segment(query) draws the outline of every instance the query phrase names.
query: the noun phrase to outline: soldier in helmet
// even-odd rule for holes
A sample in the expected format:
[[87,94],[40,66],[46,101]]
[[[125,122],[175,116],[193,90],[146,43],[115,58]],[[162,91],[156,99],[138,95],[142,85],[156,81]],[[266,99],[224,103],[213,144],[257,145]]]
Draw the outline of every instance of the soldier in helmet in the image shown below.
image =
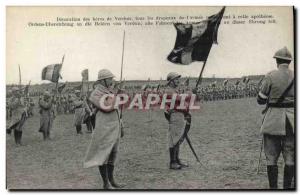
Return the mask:
[[23,126],[24,126],[25,122],[28,117],[27,112],[27,108],[23,100],[22,102],[21,94],[18,87],[13,87],[12,90],[12,96],[8,102],[8,106],[12,114],[10,120],[8,121],[9,125],[6,132],[10,134],[12,130],[14,131],[15,143],[18,145],[22,145],[21,142]]
[[[165,116],[168,121],[169,125],[169,143],[170,165],[170,169],[178,170],[179,169],[187,167],[189,165],[183,164],[179,158],[179,154],[180,144],[183,142],[185,133],[185,127],[187,122],[188,124],[188,120],[187,120],[190,116],[190,114],[187,106],[185,109],[177,109],[177,105],[178,106],[180,102],[180,98],[181,97],[177,96],[174,108],[172,108],[168,104],[165,109]],[[177,73],[173,72],[172,72],[167,75],[167,87],[165,91],[167,95],[168,99],[172,99],[173,94],[178,94],[179,78],[182,76]]]
[[[85,157],[84,164],[84,168],[94,167],[98,167],[103,181],[103,188],[106,189],[120,188],[124,186],[119,184],[114,180],[114,171],[115,163],[118,151],[119,142],[122,135],[122,121],[120,120],[119,109],[114,106],[116,99],[115,93],[112,89],[114,75],[110,71],[106,69],[101,69],[98,74],[98,79],[94,85],[94,89],[89,98],[92,104],[97,108],[96,115],[96,125],[92,135],[92,139],[89,145],[88,150]],[[105,98],[100,98],[105,95],[112,95]],[[102,103],[99,101],[103,101]]]
[[40,112],[40,125],[39,132],[43,133],[43,139],[46,140],[50,139],[50,131],[52,127],[53,121],[55,118],[55,114],[50,93],[47,91],[45,91],[43,97],[41,97],[39,101]]
[[292,58],[291,54],[286,47],[284,47],[276,52],[274,56],[277,64],[277,70],[272,71],[266,75],[263,81],[257,98],[258,104],[267,104],[265,115],[261,129],[261,133],[263,134],[264,150],[267,162],[267,170],[270,188],[275,189],[277,188],[278,176],[278,169],[277,162],[281,152],[285,161],[284,172],[284,180],[283,185],[284,189],[291,188],[292,179],[293,179],[295,171],[295,143],[294,120],[294,72],[288,68]]

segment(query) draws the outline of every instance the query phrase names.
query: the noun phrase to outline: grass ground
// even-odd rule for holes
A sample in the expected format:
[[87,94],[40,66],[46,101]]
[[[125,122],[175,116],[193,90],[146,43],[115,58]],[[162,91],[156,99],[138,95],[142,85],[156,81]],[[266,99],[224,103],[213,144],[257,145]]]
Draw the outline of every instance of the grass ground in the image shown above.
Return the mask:
[[[259,129],[261,122],[261,112],[263,108],[257,105],[255,99],[250,99],[229,100],[203,103],[201,110],[192,112],[192,126],[189,134],[194,147],[200,158],[201,164],[197,163],[186,142],[181,145],[181,158],[190,165],[187,169],[176,171],[168,169],[169,158],[167,140],[168,125],[161,110],[153,112],[153,122],[148,122],[148,112],[124,111],[125,130],[125,135],[121,142],[116,169],[117,180],[126,184],[126,189],[267,189],[268,187],[264,154],[259,175],[256,172],[261,140]],[[36,109],[34,117],[28,119],[25,125],[23,133],[23,147],[15,147],[13,136],[7,135],[7,148],[6,152],[7,162],[7,188],[12,189],[101,189],[102,182],[97,168],[83,169],[82,162],[92,134],[87,134],[84,127],[84,135],[76,136],[76,131],[73,125],[73,115],[59,115],[56,119],[51,134],[52,140],[44,142],[41,135],[38,131],[39,125],[39,115]],[[282,186],[282,169],[279,169],[279,185]],[[283,166],[280,159],[279,168]]]

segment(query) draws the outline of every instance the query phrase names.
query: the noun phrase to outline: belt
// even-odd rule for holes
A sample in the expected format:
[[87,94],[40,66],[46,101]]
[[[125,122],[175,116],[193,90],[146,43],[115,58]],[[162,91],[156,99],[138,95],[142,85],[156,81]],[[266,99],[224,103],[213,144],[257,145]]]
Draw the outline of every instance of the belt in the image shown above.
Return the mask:
[[287,103],[270,103],[268,104],[270,108],[293,108],[294,106],[294,102],[289,102]]

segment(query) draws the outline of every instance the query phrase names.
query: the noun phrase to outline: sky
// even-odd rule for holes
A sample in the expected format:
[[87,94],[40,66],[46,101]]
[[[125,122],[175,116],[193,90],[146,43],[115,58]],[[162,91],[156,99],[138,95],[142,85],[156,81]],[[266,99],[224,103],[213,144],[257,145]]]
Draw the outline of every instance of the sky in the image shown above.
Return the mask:
[[[98,71],[104,68],[109,69],[119,80],[122,57],[123,33],[125,29],[124,56],[123,63],[124,67],[123,76],[126,80],[153,80],[166,79],[166,75],[171,71],[180,73],[184,76],[197,77],[204,62],[195,62],[186,66],[173,64],[166,59],[174,46],[176,37],[176,31],[173,25],[153,26],[133,26],[109,27],[105,26],[79,27],[28,27],[28,22],[43,22],[48,21],[55,22],[57,17],[63,17],[67,18],[74,17],[79,18],[86,17],[145,16],[161,16],[209,16],[218,12],[222,7],[7,7],[6,50],[6,80],[7,84],[19,83],[18,64],[21,68],[22,84],[27,84],[30,80],[32,84],[49,82],[41,80],[41,71],[47,65],[61,62],[61,58],[65,54],[65,60],[61,71],[62,81],[81,81],[81,71],[87,68],[89,69],[89,77],[91,81],[96,80]],[[293,53],[294,48],[293,29],[293,18],[292,7],[227,7],[223,16],[231,16],[228,20],[231,24],[221,23],[218,34],[218,44],[213,45],[204,70],[203,77],[241,77],[247,75],[263,75],[277,67],[273,58],[274,53],[279,49],[285,46]],[[232,24],[233,15],[237,16],[245,14],[249,16],[263,14],[273,15],[277,23],[267,24]],[[290,69],[293,69],[293,62]]]

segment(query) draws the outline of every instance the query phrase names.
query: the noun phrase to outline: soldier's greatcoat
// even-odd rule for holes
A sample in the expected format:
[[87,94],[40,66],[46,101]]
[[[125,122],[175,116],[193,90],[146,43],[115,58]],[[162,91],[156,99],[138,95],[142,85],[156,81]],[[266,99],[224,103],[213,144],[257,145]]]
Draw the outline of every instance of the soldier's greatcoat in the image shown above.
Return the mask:
[[103,165],[107,160],[113,148],[119,141],[121,134],[121,128],[119,114],[119,110],[115,109],[108,111],[101,110],[100,106],[99,101],[102,96],[106,94],[112,94],[112,91],[101,85],[97,85],[96,89],[90,95],[89,99],[98,109],[96,116],[96,125],[94,130],[92,134],[92,138],[85,156],[83,167],[86,168]]
[[13,129],[15,129],[18,131],[22,131],[24,123],[25,123],[26,119],[26,106],[22,103],[21,98],[12,96],[14,97],[11,97],[8,103],[8,106],[12,114],[10,119],[9,117],[9,120],[7,120],[7,128],[9,128],[15,125],[17,126]]
[[43,132],[46,133],[50,132],[50,131],[52,127],[53,121],[55,116],[54,111],[52,106],[52,102],[51,99],[46,100],[42,99],[39,101],[40,111],[40,125],[39,132]]
[[[269,103],[275,103],[291,82],[294,78],[294,72],[289,69],[287,64],[280,64],[278,69],[271,72],[266,75],[261,87],[259,94],[261,98],[265,99],[269,97]],[[261,127],[261,133],[265,134],[276,135],[286,135],[286,120],[289,120],[294,132],[294,108],[280,108],[270,107],[267,112],[264,119],[263,123]],[[289,91],[285,98],[284,103],[293,102],[294,100],[294,85]]]

